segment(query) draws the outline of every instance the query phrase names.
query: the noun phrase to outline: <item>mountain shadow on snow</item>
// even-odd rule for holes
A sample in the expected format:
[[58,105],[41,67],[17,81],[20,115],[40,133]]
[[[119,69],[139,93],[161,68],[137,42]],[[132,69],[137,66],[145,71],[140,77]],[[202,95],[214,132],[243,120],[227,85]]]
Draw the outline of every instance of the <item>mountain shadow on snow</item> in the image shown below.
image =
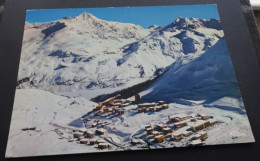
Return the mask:
[[144,91],[145,95],[141,98],[146,101],[156,101],[163,100],[171,102],[177,99],[204,100],[208,103],[212,102],[223,97],[231,97],[240,98],[241,96],[232,64],[231,60],[226,43],[223,37],[219,42],[200,57],[189,63],[180,67],[174,66]]

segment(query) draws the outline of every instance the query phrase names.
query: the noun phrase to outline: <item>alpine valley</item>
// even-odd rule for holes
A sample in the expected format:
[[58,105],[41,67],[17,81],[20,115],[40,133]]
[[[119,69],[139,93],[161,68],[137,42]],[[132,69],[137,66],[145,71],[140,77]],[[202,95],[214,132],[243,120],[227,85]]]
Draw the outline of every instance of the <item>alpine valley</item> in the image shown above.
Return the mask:
[[224,144],[254,142],[254,138],[252,133],[236,78],[220,21],[216,19],[185,18],[179,17],[170,24],[163,26],[152,26],[146,29],[134,24],[106,21],[98,18],[91,14],[85,12],[75,17],[66,17],[54,22],[39,24],[33,24],[25,23],[23,43],[20,61],[16,93],[7,149],[5,157],[15,157],[110,151],[163,148],[203,145]]

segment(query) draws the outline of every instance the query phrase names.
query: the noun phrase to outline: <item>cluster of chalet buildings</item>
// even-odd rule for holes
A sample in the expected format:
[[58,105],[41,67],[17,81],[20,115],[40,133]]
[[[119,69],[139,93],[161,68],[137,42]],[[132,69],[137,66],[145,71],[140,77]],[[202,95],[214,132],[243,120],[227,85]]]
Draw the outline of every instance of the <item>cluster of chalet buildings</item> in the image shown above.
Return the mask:
[[163,124],[149,125],[145,126],[145,128],[147,135],[149,135],[153,136],[155,142],[159,143],[164,142],[165,138],[169,138],[178,141],[182,140],[184,137],[188,137],[191,141],[191,145],[202,145],[204,140],[208,138],[206,131],[202,131],[202,130],[214,125],[218,123],[217,119],[216,121],[212,116],[210,116],[203,114],[193,114],[189,115],[185,114],[180,114],[172,116],[168,116],[169,121],[173,123],[170,125]]
[[[95,109],[101,113],[99,116],[107,116],[112,113],[117,113],[115,114],[121,115],[125,112],[123,108],[124,107],[134,104],[136,104],[141,101],[140,96],[138,93],[136,96],[135,94],[135,100],[133,101],[131,101],[123,99],[119,99],[120,95],[110,98],[100,103],[99,104]],[[159,101],[158,103],[152,102],[154,103],[148,103],[138,104],[138,107],[137,112],[140,113],[148,111],[153,112],[157,112],[163,109],[168,109],[169,107],[169,105],[164,102],[166,101]]]
[[116,114],[120,115],[124,114],[124,110],[121,108],[124,107],[128,106],[132,104],[133,103],[124,99],[120,99],[118,98],[122,96],[121,95],[117,95],[117,96],[110,98],[100,103],[99,104],[95,109],[96,110],[105,115],[99,115],[102,116],[107,116],[112,113],[116,113]]
[[152,102],[154,103],[148,103],[138,104],[138,112],[140,113],[148,111],[152,112],[156,111],[157,112],[163,109],[168,109],[169,107],[169,105],[164,102],[166,101],[159,101],[158,103]]
[[69,142],[74,142],[75,140],[79,142],[81,144],[98,145],[98,148],[102,149],[106,149],[110,147],[110,144],[106,141],[102,139],[96,139],[101,137],[97,137],[99,136],[106,136],[108,135],[108,131],[102,127],[109,125],[110,123],[106,121],[103,121],[96,119],[85,118],[83,121],[86,123],[88,123],[93,128],[95,127],[96,129],[88,129],[84,127],[85,128],[74,129],[73,132],[73,137],[69,139]]
[[71,138],[67,141],[71,142],[78,141],[78,143],[82,144],[97,145],[98,145],[98,148],[102,149],[106,149],[110,147],[110,144],[106,141],[103,139],[97,139],[96,135],[97,136],[106,136],[108,135],[108,131],[106,129],[102,128],[97,129],[94,131],[92,131],[86,128],[81,128],[73,130],[73,138]]
[[84,122],[87,123],[89,123],[90,124],[92,128],[97,127],[104,127],[110,124],[109,122],[105,121],[97,120],[99,119],[91,120],[90,118],[86,118]]
[[[158,143],[161,143],[165,141],[165,138],[172,140],[180,141],[185,138],[189,139],[191,141],[191,145],[203,145],[203,141],[208,138],[207,131],[203,130],[218,123],[219,122],[212,117],[204,114],[189,114],[191,115],[183,114],[176,114],[178,115],[168,116],[168,119],[171,124],[161,124],[149,125],[145,126],[146,133],[149,137],[153,137],[154,141]],[[131,101],[123,99],[118,99],[122,96],[118,95],[108,99],[100,103],[95,109],[98,113],[105,114],[110,114],[115,113],[119,115],[124,114],[124,107],[134,104],[138,105],[138,113],[140,113],[148,111],[153,112],[157,112],[164,109],[168,109],[169,105],[164,101],[160,101],[157,103],[148,103],[136,104],[140,101],[140,95],[137,94],[134,101]],[[108,131],[102,127],[109,125],[110,123],[105,121],[97,120],[99,119],[92,120],[89,118],[85,118],[83,121],[86,123],[90,124],[92,128],[98,127],[94,129],[96,130],[84,128],[86,127],[73,130],[73,137],[70,137],[68,141],[73,143],[76,139],[80,144],[97,145],[101,149],[105,149],[110,147],[110,144],[99,136],[104,136],[108,135]],[[63,136],[63,133],[58,133]]]

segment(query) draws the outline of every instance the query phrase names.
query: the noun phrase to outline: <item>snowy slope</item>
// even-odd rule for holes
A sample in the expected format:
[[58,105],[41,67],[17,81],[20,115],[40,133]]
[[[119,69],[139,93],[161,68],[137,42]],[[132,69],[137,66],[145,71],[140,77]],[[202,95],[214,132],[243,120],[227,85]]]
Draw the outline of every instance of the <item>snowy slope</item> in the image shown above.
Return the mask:
[[179,100],[179,98],[191,100],[204,100],[204,104],[208,104],[217,100],[223,97],[228,97],[233,98],[240,99],[241,96],[232,64],[226,44],[225,40],[221,39],[219,42],[200,57],[193,61],[185,65],[181,64],[174,66],[168,71],[145,91],[143,93],[143,100],[166,100],[170,102],[175,101],[177,97]]
[[[76,127],[84,127],[80,117],[90,117],[89,112],[96,104],[82,98],[68,98],[56,95],[49,92],[32,89],[17,89],[8,142],[6,153],[6,157],[19,157],[28,156],[51,155],[64,154],[85,153],[123,150],[114,146],[109,150],[101,150],[93,146],[80,144],[76,142],[68,142],[67,138],[72,136],[72,130]],[[169,108],[155,113],[145,112],[147,113],[136,113],[137,105],[131,105],[125,108],[125,114],[120,116],[113,116],[110,118],[94,116],[93,120],[98,120],[110,122],[109,126],[103,127],[110,133],[105,137],[112,140],[126,149],[130,150],[139,149],[147,149],[147,146],[142,147],[130,145],[133,139],[137,139],[146,135],[144,127],[149,124],[154,125],[160,123],[164,124],[168,122],[168,115],[202,113],[213,116],[221,123],[207,130],[209,138],[205,141],[206,145],[220,144],[239,143],[253,142],[254,140],[247,117],[246,115],[241,115],[232,111],[226,111],[216,108],[206,108],[202,105],[188,105],[176,103],[170,103]],[[181,147],[189,145],[189,142],[186,138],[181,141],[166,141],[161,144],[156,144],[150,145],[150,148],[164,148]],[[33,127],[36,126],[36,131],[23,131],[20,129],[27,127]],[[63,138],[54,130],[57,128],[64,133]],[[88,127],[89,130],[95,131],[96,128]],[[172,126],[170,122],[169,126]]]
[[[28,80],[20,84],[19,88],[36,88],[51,91],[55,93],[94,89],[125,87],[148,80],[166,70],[166,68],[176,61],[181,60],[188,62],[198,57],[216,43],[223,35],[219,20],[207,20],[179,18],[168,26],[152,27],[147,29],[131,24],[105,21],[98,18],[91,14],[84,13],[74,18],[64,18],[55,22],[44,24],[25,24],[25,30],[19,70],[18,80]],[[192,27],[185,25],[192,22],[200,25]]]
[[[53,125],[64,127],[70,127],[69,124],[73,121],[80,118],[83,114],[93,109],[96,104],[87,100],[83,98],[71,98],[69,99],[66,97],[55,95],[49,92],[33,89],[17,89],[15,98],[11,124],[6,154],[7,157],[24,156],[46,155],[83,152],[81,146],[73,145],[69,145],[68,141],[60,140],[59,141],[59,137],[54,130],[56,127]],[[30,128],[32,127],[36,127],[36,129],[41,131],[23,131],[20,129],[26,128]],[[89,151],[96,150],[90,148]]]

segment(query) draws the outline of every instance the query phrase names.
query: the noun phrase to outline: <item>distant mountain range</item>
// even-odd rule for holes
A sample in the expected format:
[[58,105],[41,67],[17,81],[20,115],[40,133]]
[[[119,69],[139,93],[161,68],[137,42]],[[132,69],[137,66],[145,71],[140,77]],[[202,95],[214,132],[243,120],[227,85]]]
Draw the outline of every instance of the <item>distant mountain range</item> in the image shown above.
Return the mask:
[[85,12],[74,18],[70,18],[66,17],[57,21],[43,24],[25,24],[24,36],[19,71],[17,88],[34,88],[56,92],[69,92],[88,89],[98,89],[122,87],[128,87],[148,80],[155,77],[168,70],[174,66],[177,70],[177,65],[180,67],[198,58],[206,52],[220,40],[224,35],[220,25],[220,21],[215,19],[207,20],[196,18],[178,18],[170,24],[165,26],[155,26],[145,29],[140,26],[128,23],[112,22],[102,20]]

